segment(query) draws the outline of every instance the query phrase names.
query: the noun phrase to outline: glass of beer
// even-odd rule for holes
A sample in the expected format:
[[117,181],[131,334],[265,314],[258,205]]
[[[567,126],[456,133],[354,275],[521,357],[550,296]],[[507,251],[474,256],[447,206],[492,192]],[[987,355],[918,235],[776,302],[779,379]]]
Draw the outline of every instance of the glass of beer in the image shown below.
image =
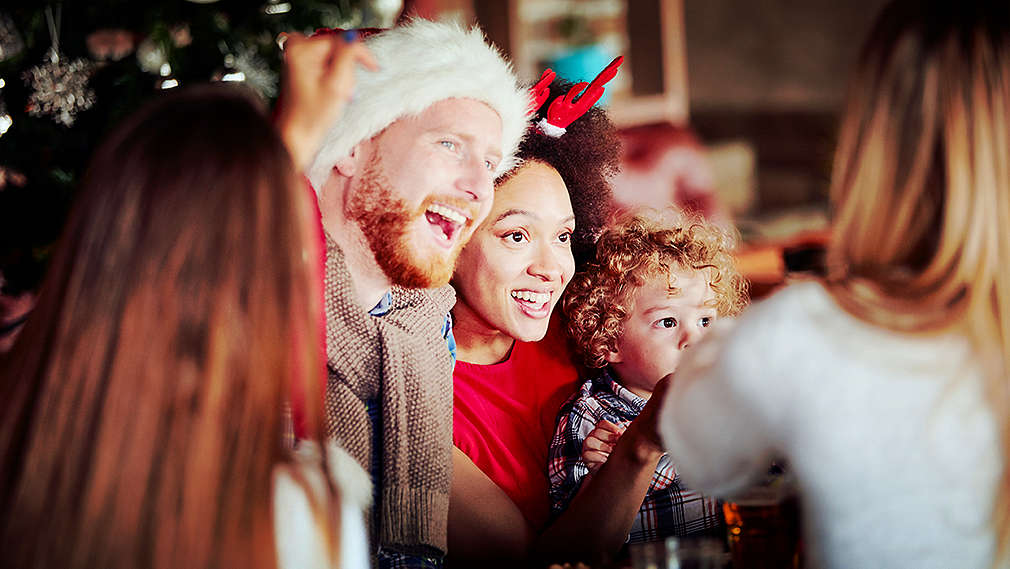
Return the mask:
[[734,569],[802,569],[798,500],[791,484],[782,477],[777,477],[765,484],[753,487],[723,503],[723,507],[727,528],[727,535]]

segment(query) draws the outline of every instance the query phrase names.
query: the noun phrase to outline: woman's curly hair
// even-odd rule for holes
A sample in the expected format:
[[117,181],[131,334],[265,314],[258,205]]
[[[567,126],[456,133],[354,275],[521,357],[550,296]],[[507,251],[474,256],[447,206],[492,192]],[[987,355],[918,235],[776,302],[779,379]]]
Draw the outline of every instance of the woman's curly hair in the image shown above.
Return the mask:
[[[603,109],[594,106],[568,126],[565,134],[557,138],[549,136],[536,129],[536,123],[545,117],[551,103],[568,92],[573,84],[557,79],[550,86],[550,96],[533,117],[532,126],[521,143],[516,156],[523,161],[538,161],[549,165],[559,173],[568,190],[575,217],[575,231],[572,237],[573,253],[578,269],[591,259],[595,241],[610,217],[613,205],[610,178],[619,171],[621,144],[615,128]],[[522,169],[522,164],[497,180],[499,186]]]
[[[640,210],[626,215],[601,234],[596,246],[596,260],[574,276],[568,287],[564,301],[564,310],[567,317],[569,334],[588,367],[596,368],[605,366],[607,353],[617,350],[617,343],[623,332],[624,323],[631,311],[634,291],[645,284],[646,278],[679,270],[707,270],[710,285],[715,293],[717,314],[721,317],[738,314],[748,303],[747,283],[738,270],[731,252],[735,242],[732,234],[697,216],[691,216],[671,210],[663,213]],[[680,292],[671,281],[670,294],[675,295]]]

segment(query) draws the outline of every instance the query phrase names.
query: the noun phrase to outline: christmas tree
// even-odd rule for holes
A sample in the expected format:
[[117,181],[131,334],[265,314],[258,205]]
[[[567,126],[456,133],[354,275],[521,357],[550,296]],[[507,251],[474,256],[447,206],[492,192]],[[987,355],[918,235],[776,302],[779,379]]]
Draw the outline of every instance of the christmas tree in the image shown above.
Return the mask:
[[13,295],[36,288],[72,203],[76,187],[94,148],[114,125],[147,100],[168,89],[209,81],[240,81],[259,93],[269,105],[276,98],[282,56],[275,39],[282,30],[309,33],[318,28],[386,27],[399,12],[402,2],[353,0],[213,0],[162,2],[133,2],[126,0],[95,0],[90,2],[30,3],[22,7],[0,8],[0,273],[4,292]]

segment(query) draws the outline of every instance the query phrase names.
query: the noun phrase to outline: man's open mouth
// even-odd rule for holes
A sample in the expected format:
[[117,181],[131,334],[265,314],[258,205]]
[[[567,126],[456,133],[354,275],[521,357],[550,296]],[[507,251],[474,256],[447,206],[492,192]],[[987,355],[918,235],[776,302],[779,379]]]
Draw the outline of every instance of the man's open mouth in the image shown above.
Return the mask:
[[425,210],[425,216],[428,223],[435,227],[441,232],[441,236],[447,241],[452,241],[458,234],[461,229],[465,226],[469,219],[466,215],[457,210],[441,204],[432,204]]

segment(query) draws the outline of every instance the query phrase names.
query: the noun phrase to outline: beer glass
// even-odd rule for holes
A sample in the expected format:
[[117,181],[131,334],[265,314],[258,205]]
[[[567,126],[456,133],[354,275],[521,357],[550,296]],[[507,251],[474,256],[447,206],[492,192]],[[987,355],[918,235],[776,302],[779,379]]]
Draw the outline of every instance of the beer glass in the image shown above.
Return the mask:
[[753,487],[727,500],[723,505],[729,543],[734,569],[800,569],[802,562],[800,548],[800,531],[798,503],[793,486],[783,477],[777,477],[761,485]]

